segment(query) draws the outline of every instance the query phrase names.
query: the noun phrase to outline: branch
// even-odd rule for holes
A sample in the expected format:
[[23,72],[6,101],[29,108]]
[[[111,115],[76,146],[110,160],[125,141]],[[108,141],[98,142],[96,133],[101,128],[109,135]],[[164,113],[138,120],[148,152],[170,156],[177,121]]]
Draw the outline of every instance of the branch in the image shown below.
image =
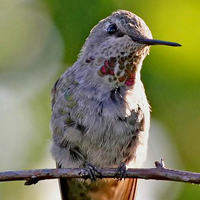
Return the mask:
[[[14,171],[0,172],[0,182],[26,180],[25,185],[29,185],[34,184],[41,180],[49,179],[68,178],[82,178],[86,179],[90,177],[85,169],[76,168],[64,168],[62,169],[38,169],[34,170]],[[200,173],[195,173],[186,171],[182,171],[169,169],[164,168],[163,164],[158,162],[156,162],[156,168],[150,168],[132,169],[128,169],[126,175],[127,178],[151,179],[156,180],[164,180],[182,182],[198,184],[200,184]],[[110,168],[99,169],[102,173],[102,178],[115,178],[116,170],[117,169],[111,168]],[[101,177],[97,174],[97,178]]]

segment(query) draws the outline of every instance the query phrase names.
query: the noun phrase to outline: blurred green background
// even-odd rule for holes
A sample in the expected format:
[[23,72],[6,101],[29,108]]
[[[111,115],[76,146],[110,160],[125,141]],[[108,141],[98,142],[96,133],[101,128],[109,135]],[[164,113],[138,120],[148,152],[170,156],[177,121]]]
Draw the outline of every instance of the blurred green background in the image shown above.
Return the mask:
[[[101,19],[111,14],[114,10],[121,9],[129,10],[142,17],[150,28],[155,39],[161,39],[182,43],[182,48],[174,48],[162,46],[152,47],[150,55],[145,60],[143,65],[142,76],[148,98],[152,107],[152,121],[149,150],[149,156],[151,160],[147,162],[146,167],[153,167],[154,160],[164,157],[167,167],[200,172],[200,161],[197,156],[200,152],[200,58],[199,54],[200,36],[200,2],[196,0],[170,0],[166,1],[160,0],[149,1],[129,0],[87,0],[83,1],[73,0],[0,0],[0,7],[0,139],[0,171],[42,168],[54,168],[54,164],[48,152],[51,135],[49,129],[50,109],[50,91],[53,84],[62,73],[75,62],[80,49],[89,33],[90,29]],[[0,183],[0,200],[31,199],[53,200],[59,199],[57,181],[43,181],[34,186],[26,187],[20,182]],[[200,199],[200,187],[195,185],[176,183],[162,183],[162,190],[156,190],[161,183],[157,181],[145,181],[145,188],[151,188],[154,183],[153,196],[139,197],[137,199],[152,200],[162,199],[191,200]],[[139,189],[137,193],[144,193],[144,189]]]

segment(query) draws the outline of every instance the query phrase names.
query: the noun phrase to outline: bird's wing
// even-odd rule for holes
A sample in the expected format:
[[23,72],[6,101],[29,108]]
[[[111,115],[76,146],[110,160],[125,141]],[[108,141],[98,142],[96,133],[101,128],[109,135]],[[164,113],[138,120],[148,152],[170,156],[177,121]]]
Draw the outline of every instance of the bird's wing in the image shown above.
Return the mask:
[[53,111],[53,107],[55,103],[55,99],[57,94],[57,88],[59,84],[60,80],[61,79],[58,79],[53,86],[52,90],[51,91],[51,95],[52,97],[51,104],[52,109]]

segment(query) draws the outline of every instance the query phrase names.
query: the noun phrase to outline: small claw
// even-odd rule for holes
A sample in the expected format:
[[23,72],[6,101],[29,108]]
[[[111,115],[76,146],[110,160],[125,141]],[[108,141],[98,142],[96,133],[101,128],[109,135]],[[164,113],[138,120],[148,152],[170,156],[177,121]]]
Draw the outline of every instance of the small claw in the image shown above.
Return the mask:
[[127,168],[126,170],[126,165],[123,161],[118,168],[115,174],[115,176],[118,180],[122,181],[121,180],[126,178],[126,174]]
[[88,173],[90,177],[91,181],[95,181],[97,178],[95,173],[99,174],[100,177],[102,177],[102,174],[100,170],[96,167],[89,163],[85,163],[85,166]]

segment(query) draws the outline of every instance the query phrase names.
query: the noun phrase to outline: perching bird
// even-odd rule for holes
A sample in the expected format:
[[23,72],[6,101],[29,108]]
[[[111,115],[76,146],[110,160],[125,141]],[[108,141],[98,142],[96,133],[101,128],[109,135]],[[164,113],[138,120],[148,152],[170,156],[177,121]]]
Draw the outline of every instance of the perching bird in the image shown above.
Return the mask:
[[[95,173],[99,171],[97,168],[116,167],[121,166],[118,171],[122,171],[123,176],[126,168],[134,168],[141,167],[146,157],[150,118],[149,105],[145,93],[143,85],[140,79],[140,72],[144,58],[149,54],[150,45],[159,45],[180,46],[179,44],[152,39],[152,35],[149,29],[143,20],[129,11],[120,10],[113,13],[108,17],[100,21],[91,31],[76,61],[71,68],[65,71],[55,84],[52,90],[52,110],[51,125],[53,136],[53,141],[51,149],[51,153],[59,168],[81,168],[85,167],[88,171],[92,179],[95,179]],[[99,179],[95,181],[71,179],[60,179],[60,186],[63,200],[133,200],[135,197],[137,179],[127,179],[119,181],[115,179]]]

